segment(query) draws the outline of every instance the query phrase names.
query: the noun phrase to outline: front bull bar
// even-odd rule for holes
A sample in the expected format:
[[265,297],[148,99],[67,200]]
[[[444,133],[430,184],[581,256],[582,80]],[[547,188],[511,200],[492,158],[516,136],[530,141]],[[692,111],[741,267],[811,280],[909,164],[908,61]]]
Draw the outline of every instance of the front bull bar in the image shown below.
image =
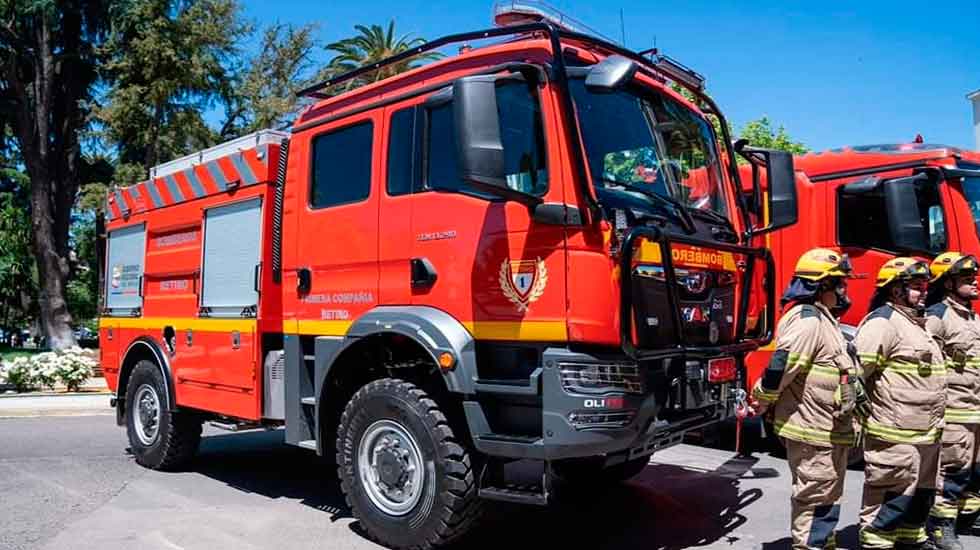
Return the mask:
[[[633,360],[650,360],[685,355],[737,355],[752,351],[772,342],[775,319],[775,262],[769,249],[719,243],[683,236],[669,236],[657,227],[634,227],[627,232],[623,239],[620,252],[620,339],[623,352]],[[684,334],[679,297],[674,283],[677,279],[672,257],[671,242],[696,246],[748,256],[740,290],[737,318],[735,328],[735,343],[721,346],[684,346]],[[639,237],[656,243],[660,248],[667,290],[668,308],[672,317],[675,345],[652,349],[638,349],[633,341],[633,316],[632,265],[634,245]],[[765,333],[756,338],[745,338],[746,323],[756,260],[760,257],[765,262],[766,273],[762,283],[766,294]]]

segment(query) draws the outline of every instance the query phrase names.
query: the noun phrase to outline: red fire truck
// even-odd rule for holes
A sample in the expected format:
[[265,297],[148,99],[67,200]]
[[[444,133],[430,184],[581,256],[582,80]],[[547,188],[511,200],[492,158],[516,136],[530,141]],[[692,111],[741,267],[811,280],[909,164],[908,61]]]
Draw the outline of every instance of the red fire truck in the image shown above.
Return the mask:
[[[509,25],[447,37],[304,90],[315,101],[286,133],[266,130],[153,168],[150,180],[109,193],[104,314],[100,321],[101,355],[120,425],[125,425],[137,462],[156,469],[178,468],[195,454],[204,421],[241,428],[284,427],[285,441],[336,459],[343,491],[354,514],[371,536],[394,548],[425,548],[452,541],[470,529],[486,499],[546,505],[555,482],[623,479],[641,471],[653,451],[679,442],[685,433],[726,419],[744,393],[743,354],[769,341],[770,334],[749,330],[750,298],[764,292],[749,283],[772,279],[773,262],[765,249],[748,247],[751,232],[728,134],[716,136],[706,114],[725,119],[704,91],[702,77],[663,55],[647,57],[569,27],[538,10],[510,9],[497,14]],[[757,151],[767,167],[769,230],[794,222],[792,158],[785,153]],[[464,44],[458,55],[337,95],[328,93],[373,71],[451,44]],[[539,487],[512,485],[503,466],[517,459],[541,467]],[[695,105],[671,89],[676,82],[698,100]],[[775,311],[772,288],[766,289],[767,312]]]
[[[857,278],[849,282],[849,292],[854,304],[841,320],[845,333],[851,335],[868,310],[878,269],[888,260],[899,255],[910,255],[929,259],[948,249],[980,255],[980,154],[942,145],[912,143],[848,147],[796,157],[793,164],[798,171],[797,196],[802,214],[799,223],[760,237],[758,245],[770,248],[776,260],[776,289],[788,286],[796,261],[803,252],[814,247],[838,247],[851,258]],[[766,367],[772,350],[771,345],[748,356],[749,383],[753,383]],[[747,200],[759,195],[746,186]]]

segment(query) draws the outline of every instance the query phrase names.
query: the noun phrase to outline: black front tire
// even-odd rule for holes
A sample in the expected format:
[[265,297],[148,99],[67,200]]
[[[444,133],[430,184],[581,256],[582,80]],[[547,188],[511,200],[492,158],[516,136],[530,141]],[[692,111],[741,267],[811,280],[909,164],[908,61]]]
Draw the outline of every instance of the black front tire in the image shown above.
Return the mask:
[[[345,408],[338,429],[336,457],[340,481],[347,503],[369,537],[386,546],[398,549],[427,549],[447,544],[459,539],[474,527],[481,515],[482,507],[469,453],[451,428],[439,406],[422,390],[410,382],[387,378],[368,383],[354,395]],[[359,457],[362,441],[379,422],[393,423],[405,431],[412,438],[423,463],[424,476],[417,502],[406,512],[396,516],[376,504],[361,480],[362,461]]]
[[[151,361],[143,360],[135,366],[127,386],[126,395],[126,417],[127,433],[132,454],[140,465],[155,470],[178,470],[185,466],[195,455],[199,447],[202,430],[202,420],[192,413],[172,410],[168,400],[164,378],[158,366]],[[146,399],[151,408],[154,403],[158,409],[158,414],[147,413],[157,420],[148,426],[141,423],[140,404],[137,400],[142,398]]]

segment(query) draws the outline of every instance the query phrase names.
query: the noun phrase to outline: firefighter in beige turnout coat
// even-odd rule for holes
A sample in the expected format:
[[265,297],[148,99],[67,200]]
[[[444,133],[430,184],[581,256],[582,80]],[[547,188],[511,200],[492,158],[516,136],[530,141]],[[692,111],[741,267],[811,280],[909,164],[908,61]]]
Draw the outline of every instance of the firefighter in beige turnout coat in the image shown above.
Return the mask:
[[852,273],[847,257],[831,249],[813,249],[799,259],[790,285],[782,299],[783,305],[792,304],[778,323],[776,350],[763,376],[753,389],[753,408],[758,415],[773,408],[775,432],[786,445],[793,485],[791,501],[791,531],[794,549],[836,548],[835,532],[840,510],[838,502],[842,494],[848,451],[856,439],[852,414],[857,398],[857,364],[840,329],[837,318],[849,305],[845,280]]
[[930,266],[933,278],[930,290],[926,324],[931,333],[941,340],[947,361],[947,396],[940,462],[941,482],[936,502],[931,511],[928,532],[932,545],[941,550],[961,550],[963,546],[956,535],[956,522],[960,515],[971,520],[980,510],[980,475],[976,475],[978,438],[980,434],[980,320],[970,304],[978,297],[977,280],[978,262],[975,257],[954,252],[947,252],[937,257]]
[[864,420],[865,456],[865,477],[859,535],[862,548],[892,548],[896,545],[917,546],[927,541],[925,523],[936,492],[946,386],[945,361],[941,347],[925,327],[924,308],[930,273],[928,265],[912,258],[900,257],[886,262],[879,271],[871,311],[860,324],[855,339],[869,400],[869,414]]

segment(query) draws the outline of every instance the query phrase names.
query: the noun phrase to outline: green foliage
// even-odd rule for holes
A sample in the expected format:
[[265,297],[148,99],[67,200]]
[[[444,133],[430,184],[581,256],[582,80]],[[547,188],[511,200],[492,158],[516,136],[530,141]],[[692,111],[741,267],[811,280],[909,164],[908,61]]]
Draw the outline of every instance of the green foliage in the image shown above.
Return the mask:
[[778,128],[774,128],[772,123],[766,115],[758,119],[748,122],[741,129],[739,133],[741,138],[748,139],[750,144],[755,147],[779,150],[798,155],[806,153],[810,150],[801,142],[796,141],[791,138],[782,124]]
[[[385,29],[378,25],[354,25],[358,35],[327,45],[326,49],[336,54],[328,65],[337,74],[353,70],[404,52],[425,43],[424,39],[407,34],[396,37],[393,19]],[[348,89],[378,81],[415,68],[422,62],[438,59],[443,55],[437,52],[429,52],[395,64],[374,71],[370,71],[358,78],[348,82],[344,87]]]
[[212,145],[217,137],[204,120],[204,112],[227,92],[232,81],[228,68],[239,51],[237,44],[250,30],[242,20],[239,5],[233,0],[201,0],[190,2],[175,0],[134,0],[119,4],[113,12],[113,30],[102,52],[106,60],[101,70],[109,88],[104,106],[97,111],[97,118],[104,127],[109,141],[118,148],[120,160],[125,163],[139,163],[146,167]]
[[74,274],[68,281],[67,296],[70,311],[76,321],[89,320],[98,316],[98,260],[96,250],[96,229],[95,216],[86,213],[76,217],[73,223],[71,237],[72,241]]
[[8,328],[18,328],[23,326],[38,314],[38,291],[36,267],[31,249],[31,226],[29,202],[29,187],[26,175],[10,167],[1,177],[5,180],[9,190],[5,192],[0,192],[0,327]]
[[228,139],[262,129],[287,125],[297,114],[299,104],[296,95],[297,91],[311,84],[314,79],[310,75],[312,64],[311,55],[316,43],[314,36],[316,26],[312,24],[298,27],[276,23],[262,32],[260,48],[256,54],[243,59],[225,98],[226,120],[219,133],[222,139]]

